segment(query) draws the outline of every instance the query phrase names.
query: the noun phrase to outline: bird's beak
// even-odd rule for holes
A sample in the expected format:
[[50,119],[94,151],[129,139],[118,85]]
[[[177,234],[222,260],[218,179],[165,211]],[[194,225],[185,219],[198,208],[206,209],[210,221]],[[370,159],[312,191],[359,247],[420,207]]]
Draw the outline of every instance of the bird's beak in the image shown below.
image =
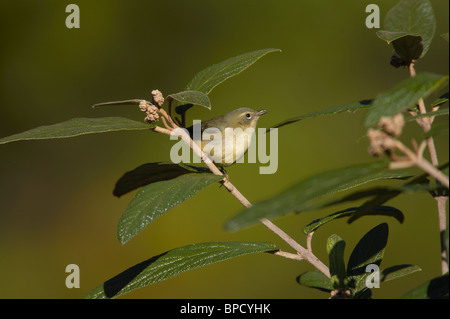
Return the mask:
[[268,110],[262,109],[264,110],[260,110],[256,112],[256,116],[258,117],[268,112],[266,111]]

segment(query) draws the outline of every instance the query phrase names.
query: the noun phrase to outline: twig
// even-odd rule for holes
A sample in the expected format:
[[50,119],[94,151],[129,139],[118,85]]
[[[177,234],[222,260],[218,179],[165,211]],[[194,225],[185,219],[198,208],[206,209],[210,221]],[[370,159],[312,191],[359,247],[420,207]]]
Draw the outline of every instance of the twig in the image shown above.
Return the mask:
[[305,259],[298,254],[295,254],[279,250],[276,251],[270,252],[271,253],[275,255],[281,256],[290,259],[299,260],[303,260]]
[[[448,196],[436,196],[435,198],[437,202],[438,214],[440,236],[441,254],[441,273],[444,274],[449,271],[449,267],[446,256],[446,252],[444,239],[444,235],[446,227],[446,203],[448,199]],[[434,166],[438,166],[439,163],[433,137],[431,135],[426,141],[428,148],[430,156],[431,162]],[[429,117],[431,118],[417,119],[417,123],[423,128],[425,132],[429,131],[434,120],[434,117]],[[419,110],[423,114],[427,113],[424,101],[421,97],[418,101]],[[416,74],[413,61],[409,66],[410,77],[414,77]],[[433,107],[432,111],[438,110],[438,106],[434,108]],[[447,188],[449,188],[448,183],[448,177],[447,180]],[[438,180],[436,176],[434,177]]]
[[409,158],[412,163],[426,172],[435,178],[441,183],[449,189],[449,180],[447,176],[429,162],[422,157],[417,155],[398,140],[392,139],[391,143],[394,143],[395,147]]
[[312,237],[314,233],[314,231],[307,233],[306,244],[307,242],[307,248],[309,252],[312,252]]
[[446,224],[446,203],[448,199],[448,196],[436,196],[435,198],[437,202],[439,215],[439,229],[440,233],[441,253],[441,269],[443,275],[449,271],[449,266],[447,262],[447,253],[445,240]]
[[[267,219],[264,218],[259,221],[270,230],[282,239],[297,252],[301,260],[306,260],[330,279],[329,268],[319,260],[312,252],[305,249],[277,226]],[[190,137],[182,128],[176,131],[161,128],[157,126],[154,131],[170,135],[171,134],[177,134],[183,141],[189,145],[192,150],[197,154],[214,175],[223,175],[221,171],[215,166],[211,160]],[[228,177],[224,177],[222,182],[224,187],[247,208],[253,206],[239,191],[229,180]],[[289,257],[293,257],[295,255],[290,253]],[[279,255],[287,256],[285,253],[281,254],[277,254]],[[164,117],[169,116],[165,112]],[[295,259],[300,259],[296,257]]]

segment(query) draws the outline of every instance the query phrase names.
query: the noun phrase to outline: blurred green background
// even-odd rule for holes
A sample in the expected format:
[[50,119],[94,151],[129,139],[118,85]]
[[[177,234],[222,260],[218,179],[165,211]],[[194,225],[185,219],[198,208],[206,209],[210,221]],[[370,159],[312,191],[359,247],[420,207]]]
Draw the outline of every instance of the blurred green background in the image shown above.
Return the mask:
[[[388,64],[393,49],[377,38],[374,30],[365,28],[366,4],[379,4],[382,20],[395,1],[236,1],[61,1],[51,0],[31,1],[10,0],[1,2],[0,19],[2,43],[0,81],[0,137],[78,117],[120,116],[142,121],[144,116],[136,107],[121,106],[91,109],[94,103],[135,98],[151,99],[150,91],[157,88],[166,95],[182,90],[195,73],[210,65],[243,53],[264,48],[281,48],[282,52],[268,54],[246,71],[217,87],[210,95],[212,111],[197,107],[191,110],[190,118],[207,119],[243,106],[268,109],[269,113],[260,120],[259,127],[269,127],[287,118],[376,96],[409,76],[407,69],[395,69]],[[164,215],[124,246],[116,239],[117,221],[135,193],[116,199],[112,194],[113,185],[123,173],[144,163],[169,160],[170,140],[165,136],[143,131],[91,135],[59,140],[17,142],[0,146],[0,298],[78,298],[101,283],[136,263],[173,248],[199,242],[247,240],[276,242],[283,250],[291,250],[261,224],[236,232],[224,232],[223,223],[243,209],[224,188],[213,185]],[[374,160],[367,153],[367,141],[362,123],[364,112],[311,119],[281,128],[279,132],[279,168],[274,175],[258,175],[259,164],[237,164],[228,169],[231,181],[253,203],[277,193],[295,182],[321,171]],[[367,217],[349,225],[342,219],[322,227],[314,236],[313,250],[327,264],[325,245],[327,237],[336,232],[347,242],[346,258],[360,238],[375,225],[387,221],[391,229],[383,267],[410,262],[422,267],[423,271],[385,284],[374,290],[374,298],[396,298],[419,284],[440,274],[438,222],[435,202],[426,192],[400,196],[388,203],[402,210],[406,217],[403,226],[391,218]],[[242,257],[195,270],[129,294],[127,298],[327,298],[326,294],[300,286],[294,281],[297,275],[313,268],[308,264],[266,254]],[[432,1],[437,21],[436,34],[427,56],[417,64],[416,70],[448,74],[448,44],[438,36],[448,30],[449,1]],[[314,219],[336,211],[343,206],[279,218],[273,221],[301,243],[305,243],[301,228]],[[67,29],[65,7],[71,3],[79,4],[81,14],[81,29]],[[69,289],[65,287],[66,265],[73,263],[80,267],[81,289]],[[448,134],[435,139],[441,163],[448,161]],[[406,143],[421,134],[416,124],[410,123],[403,137]]]

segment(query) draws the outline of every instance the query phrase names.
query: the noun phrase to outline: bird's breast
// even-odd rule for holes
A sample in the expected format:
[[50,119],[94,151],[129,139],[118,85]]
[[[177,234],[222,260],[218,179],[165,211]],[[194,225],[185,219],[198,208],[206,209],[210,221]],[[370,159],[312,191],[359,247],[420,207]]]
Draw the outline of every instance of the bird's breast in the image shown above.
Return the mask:
[[235,129],[227,128],[221,132],[217,130],[205,130],[202,135],[202,140],[193,140],[197,145],[201,146],[203,152],[207,154],[210,159],[219,166],[228,166],[241,159],[248,149],[251,144],[253,133],[254,135],[254,129],[250,128],[243,130],[239,128]]

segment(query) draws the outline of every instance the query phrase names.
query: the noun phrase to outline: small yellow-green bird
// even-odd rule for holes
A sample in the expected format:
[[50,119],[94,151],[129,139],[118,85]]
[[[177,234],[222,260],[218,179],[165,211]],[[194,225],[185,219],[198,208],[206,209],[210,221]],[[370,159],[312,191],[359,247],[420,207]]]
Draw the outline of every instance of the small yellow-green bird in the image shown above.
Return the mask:
[[247,151],[251,143],[253,134],[254,134],[259,117],[268,111],[262,110],[256,111],[250,108],[239,108],[227,114],[197,123],[187,128],[190,135],[193,140],[208,156],[217,166],[222,167],[229,166],[241,159]]

